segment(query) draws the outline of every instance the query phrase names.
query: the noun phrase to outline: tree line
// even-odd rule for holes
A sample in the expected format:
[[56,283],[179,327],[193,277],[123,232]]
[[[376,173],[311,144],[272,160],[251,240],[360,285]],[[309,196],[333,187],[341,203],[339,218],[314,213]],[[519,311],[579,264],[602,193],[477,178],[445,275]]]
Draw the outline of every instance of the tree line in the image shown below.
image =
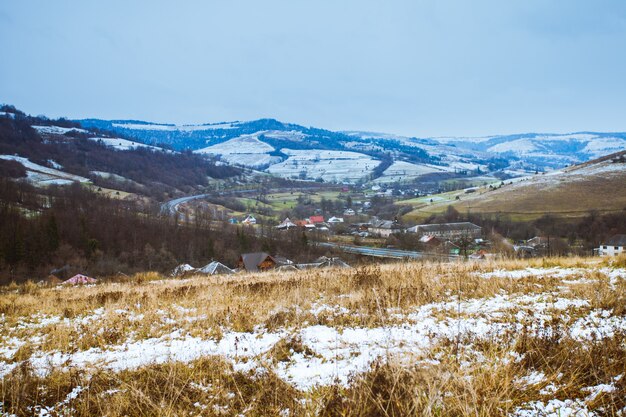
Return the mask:
[[184,262],[200,267],[214,259],[235,267],[240,253],[260,250],[293,258],[298,261],[307,261],[321,254],[315,247],[308,246],[301,233],[295,231],[279,235],[271,228],[257,234],[253,228],[232,225],[212,219],[209,211],[199,213],[190,219],[160,216],[158,206],[108,198],[93,192],[78,184],[62,187],[50,187],[44,190],[0,177],[0,279],[0,283],[43,278],[53,270],[65,267],[68,273],[86,273],[98,276],[103,276],[147,270],[167,272],[177,265]]

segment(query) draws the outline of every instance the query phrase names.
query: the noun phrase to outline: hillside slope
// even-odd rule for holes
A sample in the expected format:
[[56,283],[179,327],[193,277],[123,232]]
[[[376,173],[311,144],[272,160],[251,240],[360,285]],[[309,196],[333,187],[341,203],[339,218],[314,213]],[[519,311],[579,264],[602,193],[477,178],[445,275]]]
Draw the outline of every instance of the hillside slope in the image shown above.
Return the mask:
[[546,173],[520,178],[502,183],[487,185],[469,193],[461,191],[406,201],[405,204],[413,204],[415,209],[408,217],[425,217],[433,213],[442,212],[448,205],[452,205],[460,211],[465,212],[469,210],[474,213],[507,213],[525,219],[535,218],[547,213],[558,214],[571,217],[579,217],[593,210],[604,212],[620,211],[626,208],[626,163],[613,162],[614,158],[625,155],[626,150],[585,163]]
[[498,155],[502,157],[516,157],[534,165],[556,168],[561,167],[565,164],[576,164],[626,149],[626,133],[576,132],[578,133],[559,134],[531,133],[472,138],[434,138],[437,142],[456,146],[464,149],[485,152]]
[[10,167],[15,174],[6,176],[20,178],[36,186],[61,185],[77,182],[96,185],[100,192],[105,188],[151,196],[160,199],[167,195],[193,192],[207,186],[212,179],[223,179],[239,175],[242,171],[237,168],[219,165],[213,160],[186,153],[182,153],[114,136],[97,130],[80,128],[78,124],[65,120],[50,120],[43,117],[31,117],[9,106],[4,106],[0,118],[0,172],[7,172]]

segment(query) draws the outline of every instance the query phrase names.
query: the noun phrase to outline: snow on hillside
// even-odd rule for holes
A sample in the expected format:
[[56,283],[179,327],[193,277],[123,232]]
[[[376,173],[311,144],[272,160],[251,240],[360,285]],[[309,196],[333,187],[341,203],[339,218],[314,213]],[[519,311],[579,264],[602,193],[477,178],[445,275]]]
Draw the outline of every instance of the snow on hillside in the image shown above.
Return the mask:
[[221,154],[221,160],[228,163],[232,165],[236,165],[253,168],[262,168],[266,167],[271,164],[279,162],[281,158],[276,156],[272,156],[268,154],[245,154],[242,153],[238,154]]
[[261,134],[265,137],[273,139],[277,139],[293,141],[300,142],[306,139],[308,135],[296,130],[286,131],[280,131],[270,130],[272,131],[260,132],[256,134]]
[[566,184],[571,183],[590,180],[595,177],[603,179],[626,177],[626,164],[622,163],[613,163],[609,160],[596,163],[592,163],[587,165],[575,166],[552,171],[542,174],[533,175],[515,179],[518,181],[511,181],[510,189],[523,194],[526,187],[538,187],[544,190],[561,187]]
[[[272,170],[282,176],[299,177],[301,172],[309,178],[308,168],[295,170],[296,157],[288,162],[282,157],[268,155],[275,150],[313,148],[355,152],[390,151],[396,162],[411,160],[411,153],[419,154],[420,159],[414,159],[414,163],[422,161],[423,152],[427,152],[431,162],[443,167],[449,172],[476,171],[488,172],[487,166],[494,162],[506,169],[506,160],[510,164],[509,169],[534,170],[558,169],[571,164],[584,162],[623,149],[626,145],[626,133],[613,134],[588,132],[563,134],[535,133],[473,137],[441,137],[419,138],[386,133],[354,131],[333,132],[285,123],[271,119],[242,122],[227,122],[197,125],[178,125],[140,122],[136,121],[102,121],[86,119],[85,126],[92,126],[120,132],[120,136],[129,136],[146,143],[168,143],[178,149],[196,149],[198,153],[220,155],[223,163],[240,165],[261,169],[277,164]],[[259,141],[240,139],[246,137],[255,138]],[[345,174],[339,173],[337,178],[345,178]],[[389,171],[389,177],[398,176]],[[333,177],[324,172],[323,177]],[[264,141],[267,147],[258,143]],[[224,141],[225,145],[215,144]],[[354,178],[361,175],[349,175]],[[292,146],[289,142],[298,143]],[[321,171],[317,168],[312,171]]]
[[102,178],[108,179],[112,179],[119,182],[131,182],[141,187],[142,185],[133,181],[130,179],[120,175],[104,171],[90,171],[91,174]]
[[281,151],[289,156],[287,160],[269,167],[267,171],[273,174],[289,178],[298,178],[304,176],[308,179],[314,179],[321,178],[327,182],[343,182],[352,183],[366,177],[372,173],[373,169],[377,167],[380,162],[367,155],[348,151],[314,150],[301,150],[281,149]]
[[436,142],[455,145],[462,148],[485,151],[494,154],[512,154],[520,157],[545,159],[558,158],[557,163],[582,162],[615,152],[626,149],[626,139],[617,136],[613,137],[606,134],[594,133],[572,133],[568,134],[534,134],[503,136],[496,136],[473,138],[433,138]]
[[430,138],[430,139],[439,143],[450,144],[463,143],[481,143],[486,142],[496,137],[497,136],[484,136],[482,137],[434,137]]
[[208,124],[196,125],[174,125],[154,124],[132,123],[113,123],[112,126],[123,129],[138,130],[174,131],[198,131],[224,129],[233,129],[237,127],[239,123],[237,122],[227,123]]
[[224,155],[233,154],[262,154],[271,152],[275,150],[273,147],[266,143],[259,140],[259,133],[251,135],[243,135],[219,144],[214,145],[201,149],[195,151],[195,153],[206,154]]
[[[511,153],[519,155],[533,154],[546,157],[555,152],[553,149],[557,149],[564,145],[572,147],[573,149],[583,147],[579,152],[590,155],[595,158],[620,150],[625,149],[626,140],[620,138],[606,137],[601,137],[591,134],[570,134],[566,135],[538,135],[531,138],[523,138],[515,140],[503,142],[490,147],[486,151],[494,153]],[[573,153],[579,153],[574,150]]]
[[366,149],[370,148],[385,151],[385,142],[380,142],[380,139],[397,141],[402,145],[420,149],[427,152],[431,156],[438,158],[441,165],[436,166],[426,165],[445,172],[454,172],[460,170],[474,171],[478,169],[486,172],[487,168],[484,164],[477,162],[493,156],[481,151],[471,150],[455,146],[451,146],[431,140],[423,140],[397,135],[381,133],[348,131],[343,133],[356,137],[372,141],[371,144],[365,143],[356,143],[350,142],[350,147],[357,149]]
[[385,183],[410,181],[427,174],[439,172],[447,172],[441,167],[425,164],[415,164],[403,161],[395,161],[391,166],[384,171],[382,176],[376,179],[374,182],[379,183]]
[[73,131],[81,133],[88,133],[88,131],[84,129],[78,128],[68,128],[57,126],[31,126],[40,133],[47,134],[57,134],[62,135],[68,132]]
[[357,137],[363,139],[386,139],[397,140],[402,141],[408,139],[408,138],[404,136],[386,133],[379,132],[357,131],[343,131],[343,133],[349,136]]
[[593,158],[598,158],[606,155],[624,150],[626,150],[626,139],[620,138],[608,137],[610,138],[605,138],[601,141],[593,141],[588,143],[582,151],[583,152],[593,156]]
[[493,146],[487,149],[489,152],[498,153],[503,153],[510,152],[514,153],[519,154],[527,153],[539,150],[539,149],[534,141],[530,139],[525,138],[508,142],[504,142]]
[[157,151],[165,151],[170,153],[174,151],[164,149],[159,147],[148,145],[142,143],[119,138],[90,137],[89,140],[99,142],[105,145],[105,146],[114,148],[118,150],[131,150],[139,148],[144,148],[151,149]]
[[17,161],[27,169],[27,180],[35,185],[43,186],[48,185],[63,185],[75,182],[80,182],[87,183],[91,180],[80,176],[71,174],[52,168],[47,167],[31,162],[26,158],[13,155],[0,155],[0,159]]
[[221,160],[236,165],[241,165],[254,168],[264,167],[280,161],[280,157],[268,155],[275,150],[272,146],[262,141],[257,137],[264,132],[259,132],[252,135],[243,135],[225,142],[197,150],[194,152],[200,154],[220,155]]

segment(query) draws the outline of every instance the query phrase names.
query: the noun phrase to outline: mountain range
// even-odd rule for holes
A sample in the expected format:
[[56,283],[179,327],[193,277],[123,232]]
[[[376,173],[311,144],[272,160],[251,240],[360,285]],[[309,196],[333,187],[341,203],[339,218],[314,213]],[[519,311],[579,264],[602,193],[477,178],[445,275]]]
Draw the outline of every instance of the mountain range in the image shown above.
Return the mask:
[[77,121],[85,128],[106,131],[147,144],[219,157],[223,163],[242,166],[288,178],[351,183],[373,181],[380,183],[411,182],[430,177],[481,177],[486,175],[506,178],[565,167],[626,149],[626,133],[580,132],[563,134],[545,133],[530,133],[476,137],[442,137],[416,138],[383,133],[352,131],[334,131],[265,119],[243,122],[239,121],[194,125],[180,125],[153,123],[133,120],[112,120],[84,119]]

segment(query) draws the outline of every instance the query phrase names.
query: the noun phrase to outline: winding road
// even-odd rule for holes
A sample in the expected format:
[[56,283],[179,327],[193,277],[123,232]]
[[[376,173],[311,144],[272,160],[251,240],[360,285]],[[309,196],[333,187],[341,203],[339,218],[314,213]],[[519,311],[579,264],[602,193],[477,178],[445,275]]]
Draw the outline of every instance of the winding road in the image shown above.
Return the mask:
[[185,203],[189,201],[197,199],[201,199],[209,196],[211,194],[198,194],[200,195],[195,195],[177,198],[177,199],[170,200],[166,202],[161,205],[161,214],[166,214],[175,215],[177,212],[177,208],[180,204]]
[[[188,196],[178,198],[167,201],[161,204],[160,210],[162,215],[176,215],[178,206],[185,203],[196,199],[200,199],[212,196],[212,195],[219,196],[223,196],[241,194],[250,194],[259,193],[259,189],[246,189],[242,190],[234,190],[215,192],[211,194],[207,193]],[[323,191],[331,189],[337,189],[337,187],[331,187],[325,188],[300,186],[301,187],[285,187],[268,189],[267,192],[269,194],[300,190],[301,191],[309,189]]]

